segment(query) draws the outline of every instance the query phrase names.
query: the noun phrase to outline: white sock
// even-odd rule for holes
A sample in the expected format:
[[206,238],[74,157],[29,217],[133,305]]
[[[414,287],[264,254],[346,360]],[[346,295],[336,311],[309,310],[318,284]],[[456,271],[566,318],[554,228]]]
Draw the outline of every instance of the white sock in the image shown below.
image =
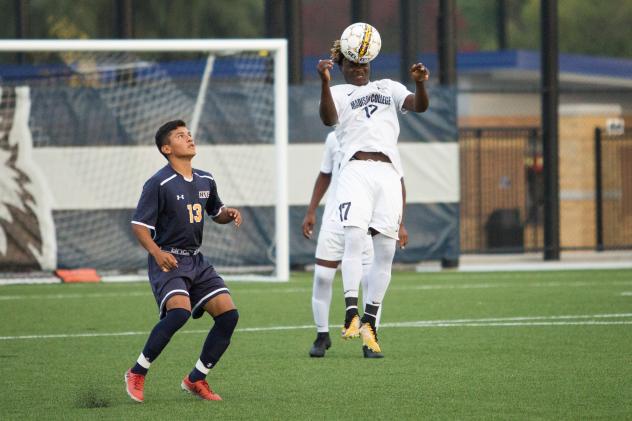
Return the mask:
[[373,238],[374,256],[374,260],[370,270],[368,278],[369,290],[369,298],[370,304],[376,305],[380,305],[383,299],[391,279],[391,274],[392,264],[396,248],[396,240],[378,233]]
[[332,285],[336,272],[336,268],[332,268],[326,267],[316,264],[314,268],[313,293],[312,296],[312,307],[314,320],[317,327],[317,332],[329,332],[329,314],[332,292]]
[[[367,303],[369,302],[368,298],[370,293],[369,292],[369,275],[371,264],[363,264],[362,288],[363,308],[365,308]],[[380,305],[376,317],[375,328],[378,329],[382,311],[382,305]]]
[[142,352],[141,352],[137,360],[137,363],[141,366],[146,369],[149,369],[151,365],[150,361],[148,360],[147,359]]
[[341,265],[341,269],[343,280],[344,298],[353,297],[358,298],[358,291],[362,276],[362,254],[365,241],[366,231],[357,227],[344,227],[344,236],[345,244],[343,257]]

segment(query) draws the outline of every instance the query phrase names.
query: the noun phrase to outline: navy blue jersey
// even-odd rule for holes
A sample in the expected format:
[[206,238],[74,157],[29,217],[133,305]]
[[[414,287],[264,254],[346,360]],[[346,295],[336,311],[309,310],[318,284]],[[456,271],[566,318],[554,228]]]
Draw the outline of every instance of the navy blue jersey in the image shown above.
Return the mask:
[[135,212],[132,219],[132,223],[144,226],[153,231],[153,238],[157,245],[163,248],[176,248],[190,250],[198,249],[202,242],[204,221],[204,211],[213,218],[220,214],[223,204],[217,193],[216,183],[210,173],[193,169],[193,179],[188,181],[174,170],[170,165],[166,165],[149,179],[145,184]]

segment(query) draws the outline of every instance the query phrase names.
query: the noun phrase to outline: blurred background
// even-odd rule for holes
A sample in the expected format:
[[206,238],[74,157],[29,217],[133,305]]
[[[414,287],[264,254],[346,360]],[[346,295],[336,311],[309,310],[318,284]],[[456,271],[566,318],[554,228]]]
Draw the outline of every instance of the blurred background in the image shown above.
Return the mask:
[[[406,252],[398,252],[397,260],[402,263],[441,259],[445,266],[456,266],[461,253],[515,253],[553,251],[553,259],[560,250],[632,249],[632,135],[626,125],[632,118],[632,1],[560,0],[556,2],[556,36],[550,39],[560,68],[555,90],[556,97],[554,158],[559,164],[553,181],[545,180],[546,157],[543,139],[543,99],[551,87],[541,77],[544,39],[542,1],[536,0],[163,0],[0,0],[0,39],[111,39],[284,38],[288,39],[290,96],[290,145],[322,143],[328,130],[320,125],[316,111],[319,88],[315,67],[317,60],[328,56],[331,44],[349,23],[366,20],[379,30],[383,41],[380,56],[372,64],[373,79],[392,78],[408,84],[407,66],[421,60],[431,68],[431,112],[417,119],[402,119],[402,154],[407,154],[406,144],[418,142],[458,145],[457,181],[443,185],[440,179],[420,180],[428,163],[410,156],[408,184],[412,191],[407,215],[413,244]],[[307,184],[301,199],[291,204],[291,261],[295,268],[311,262],[315,245],[300,238],[299,226],[313,185]],[[18,84],[26,66],[36,67],[56,60],[50,54],[0,54],[0,83]],[[557,184],[559,218],[553,213],[553,230],[559,233],[546,245],[547,186]],[[422,190],[415,196],[415,184],[434,183],[436,198],[428,198]],[[199,71],[204,55],[187,57]],[[162,62],[174,59],[155,53],[150,58]],[[449,190],[448,199],[440,194],[440,190]]]

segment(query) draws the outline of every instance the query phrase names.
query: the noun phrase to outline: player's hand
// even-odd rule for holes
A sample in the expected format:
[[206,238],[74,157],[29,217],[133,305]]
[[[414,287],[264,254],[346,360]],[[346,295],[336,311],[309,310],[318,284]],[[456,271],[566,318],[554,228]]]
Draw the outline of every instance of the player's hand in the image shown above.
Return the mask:
[[313,230],[313,228],[316,222],[316,219],[315,214],[310,212],[305,215],[302,225],[303,234],[305,238],[310,239],[312,238]]
[[410,69],[411,78],[416,82],[423,82],[428,80],[430,74],[428,69],[421,63],[416,63],[411,66]]
[[409,238],[407,230],[403,224],[401,224],[399,228],[399,230],[398,234],[400,247],[401,249],[405,249],[406,245],[408,244]]
[[156,262],[163,272],[168,272],[177,268],[178,264],[177,259],[171,254],[162,250],[158,250],[153,256]]
[[329,59],[324,59],[326,60],[319,60],[317,66],[317,70],[321,78],[321,81],[325,82],[329,82],[331,80],[331,76],[330,71],[333,67],[333,61]]
[[234,221],[234,225],[238,228],[241,224],[242,222],[242,218],[240,213],[238,209],[232,208],[226,208],[225,211],[229,218],[233,220]]

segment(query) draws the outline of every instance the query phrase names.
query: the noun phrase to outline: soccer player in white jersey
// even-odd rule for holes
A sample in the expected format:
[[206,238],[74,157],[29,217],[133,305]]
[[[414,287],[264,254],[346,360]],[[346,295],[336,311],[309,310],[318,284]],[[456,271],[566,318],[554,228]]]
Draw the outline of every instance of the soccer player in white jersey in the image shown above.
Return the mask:
[[[324,357],[326,351],[331,345],[331,340],[329,334],[329,314],[332,292],[332,286],[336,271],[342,259],[344,248],[344,231],[342,226],[336,218],[332,218],[332,214],[336,212],[335,201],[335,192],[342,155],[338,141],[333,131],[327,135],[320,171],[316,179],[310,202],[302,225],[303,235],[307,238],[312,238],[314,227],[316,223],[316,209],[327,190],[328,194],[317,243],[315,258],[312,304],[313,315],[317,330],[317,336],[309,352],[310,357]],[[368,295],[368,285],[367,276],[373,257],[371,236],[367,233],[362,255],[363,274],[362,279],[362,295],[364,304],[366,304]],[[400,247],[404,248],[408,241],[408,234],[402,222],[399,232]],[[375,352],[363,345],[363,354],[365,358],[383,358],[383,353]],[[379,325],[380,315],[382,308],[380,308],[376,318],[376,329]]]
[[[375,333],[376,316],[389,284],[399,227],[403,216],[402,187],[400,181],[403,173],[400,157],[396,152],[399,133],[398,111],[404,113],[408,111],[424,112],[430,104],[424,83],[429,79],[429,72],[423,64],[417,63],[410,66],[410,75],[415,84],[415,93],[410,92],[404,85],[389,79],[370,81],[370,63],[357,64],[344,57],[340,50],[340,42],[335,41],[330,59],[318,60],[317,69],[321,79],[320,118],[325,125],[334,126],[343,154],[336,194],[337,216],[344,227],[344,253],[341,266],[346,308],[344,337],[362,336],[363,344],[375,352],[382,352]],[[369,288],[369,298],[361,320],[357,310],[358,288],[362,275],[362,250],[367,230],[373,237],[374,259],[368,276]],[[338,64],[346,83],[330,87],[331,74],[334,64]]]

